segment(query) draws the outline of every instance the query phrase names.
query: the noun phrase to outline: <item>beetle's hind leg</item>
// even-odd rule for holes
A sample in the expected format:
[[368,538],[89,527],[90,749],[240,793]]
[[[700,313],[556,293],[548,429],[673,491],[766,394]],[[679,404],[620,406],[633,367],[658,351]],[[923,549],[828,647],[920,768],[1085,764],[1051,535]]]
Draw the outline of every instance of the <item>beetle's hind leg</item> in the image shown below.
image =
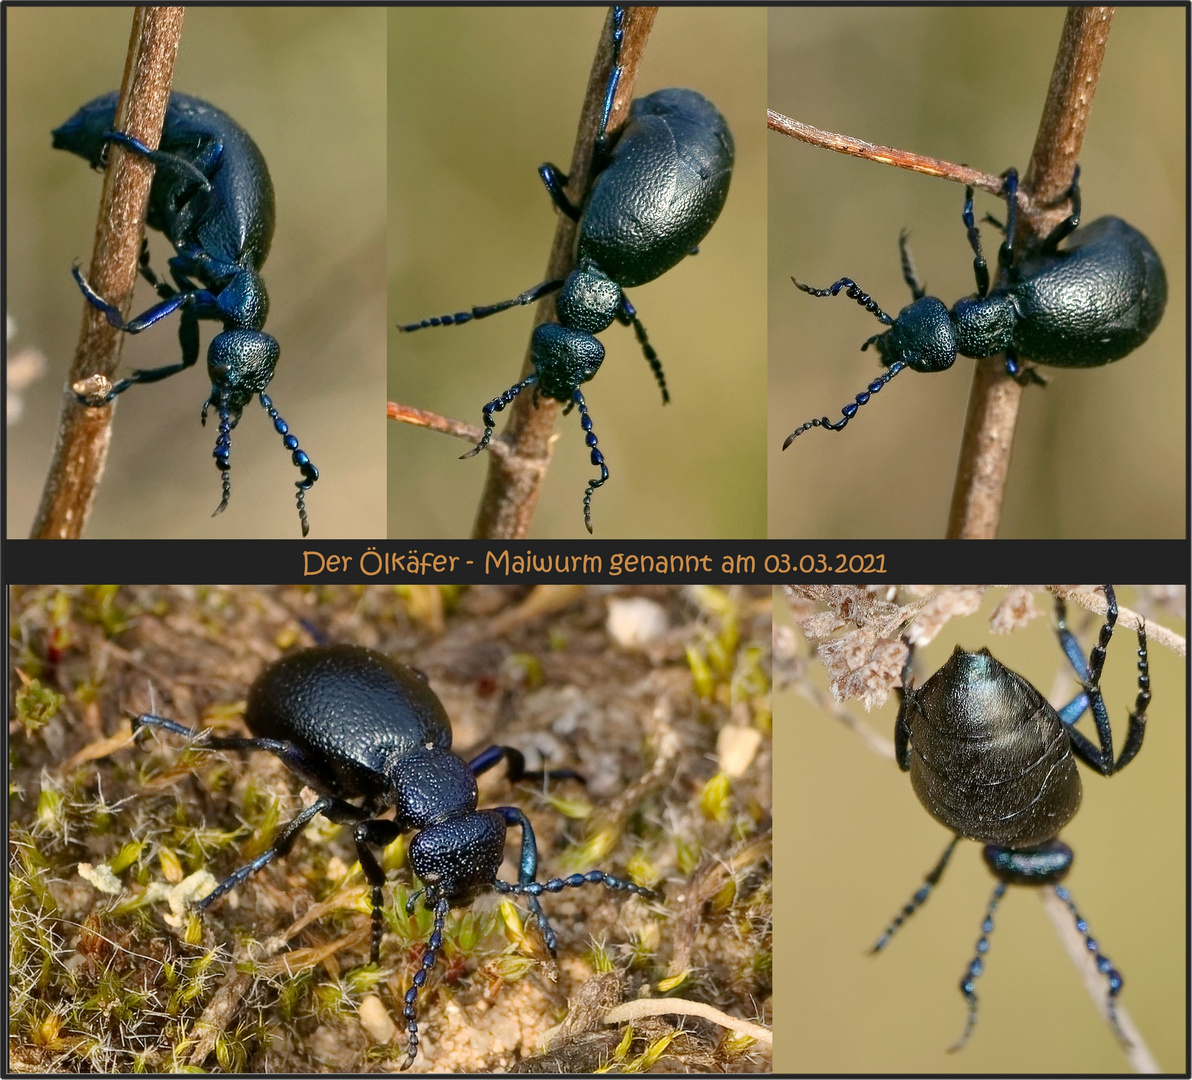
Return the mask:
[[[1137,755],[1144,739],[1146,714],[1151,697],[1145,623],[1138,628],[1138,690],[1133,711],[1129,715],[1126,739],[1116,761],[1114,757],[1111,726],[1099,683],[1108,647],[1117,621],[1118,609],[1113,587],[1106,584],[1103,588],[1107,601],[1106,619],[1086,664],[1081,647],[1066,625],[1066,604],[1062,598],[1056,598],[1057,634],[1062,648],[1083,687],[1082,692],[1058,712],[1068,731],[1074,753],[1087,764],[1104,775],[1111,775],[1125,766]],[[1099,745],[1095,745],[1074,726],[1086,710],[1091,710]]]
[[661,362],[649,341],[645,328],[638,317],[635,309],[622,290],[620,297],[620,308],[617,315],[618,320],[624,325],[632,327],[661,392],[663,405],[669,403],[670,398]]

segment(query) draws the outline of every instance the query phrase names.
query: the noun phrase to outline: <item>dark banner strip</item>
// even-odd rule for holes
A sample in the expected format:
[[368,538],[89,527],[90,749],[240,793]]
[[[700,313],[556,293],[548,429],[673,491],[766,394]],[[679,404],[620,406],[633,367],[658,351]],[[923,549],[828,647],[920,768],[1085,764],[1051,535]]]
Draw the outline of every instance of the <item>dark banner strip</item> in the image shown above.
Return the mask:
[[991,543],[948,541],[652,541],[348,541],[94,541],[65,545],[52,541],[9,541],[5,546],[6,578],[10,583],[221,584],[290,583],[443,583],[462,584],[563,581],[574,583],[795,583],[807,580],[933,584],[967,581],[1100,581],[1109,576],[1144,584],[1169,584],[1188,580],[1188,547],[1185,541],[1150,541],[1141,560],[1136,541],[999,541]]

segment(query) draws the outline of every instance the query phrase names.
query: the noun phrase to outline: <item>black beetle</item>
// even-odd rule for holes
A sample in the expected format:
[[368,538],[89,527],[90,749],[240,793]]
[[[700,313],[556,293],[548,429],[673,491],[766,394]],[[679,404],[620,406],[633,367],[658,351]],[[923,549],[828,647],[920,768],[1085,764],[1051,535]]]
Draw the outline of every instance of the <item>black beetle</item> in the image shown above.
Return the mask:
[[[1018,178],[1015,169],[1006,170],[1003,192],[1008,204],[1005,238],[998,252],[999,279],[992,289],[973,213],[973,189],[967,187],[962,217],[973,252],[977,294],[958,301],[950,311],[940,299],[928,296],[913,269],[904,232],[899,238],[903,275],[915,299],[893,319],[850,278],[842,278],[827,289],[815,289],[795,280],[796,287],[813,296],[834,296],[842,290],[891,329],[865,340],[862,351],[874,343],[886,371],[842,409],[842,419],[834,424],[826,416],[803,423],[785,439],[783,450],[799,435],[816,426],[838,431],[893,377],[906,368],[929,373],[951,368],[958,354],[978,359],[1004,353],[1006,372],[1022,383],[1044,381],[1033,368],[1020,364],[1019,357],[1058,367],[1095,367],[1120,359],[1144,343],[1161,319],[1167,296],[1165,272],[1157,253],[1143,234],[1118,217],[1103,217],[1078,231],[1081,207],[1078,167],[1070,187],[1071,213],[1050,232],[1039,250],[1014,265]],[[1059,251],[1058,244],[1071,235],[1068,245]]]
[[227,114],[202,100],[175,92],[170,96],[159,148],[154,150],[113,128],[119,94],[114,91],[87,104],[53,132],[53,147],[76,153],[98,169],[105,164],[110,143],[150,160],[155,167],[145,224],[164,233],[178,253],[168,261],[177,288],[157,276],[149,266],[147,244],[142,249],[139,271],[161,297],[160,303],[125,323],[119,310],[96,294],[75,265],[72,272],[87,301],[104,313],[109,323],[125,332],[137,334],[179,309],[182,362],[150,370],[136,370],[98,397],[78,393],[79,401],[94,406],[105,404],[134,384],[159,381],[196,364],[199,355],[199,319],[222,321],[223,329],[209,344],[207,362],[212,389],[200,412],[203,425],[212,406],[219,414],[219,430],[213,456],[222,476],[222,499],[215,513],[225,510],[230,497],[230,434],[254,395],[258,396],[303,478],[296,482],[298,509],[303,536],[310,532],[304,498],[320,474],[265,393],[280,355],[277,340],[262,331],[270,303],[259,272],[268,254],[274,227],[274,193],[266,162],[250,136]]
[[463,458],[473,457],[489,444],[495,425],[492,413],[502,411],[521,391],[532,387],[535,403],[541,394],[565,404],[564,414],[577,407],[591,458],[601,475],[588,483],[583,500],[585,527],[592,533],[591,497],[609,476],[580,386],[596,374],[604,358],[604,347],[595,336],[616,321],[633,328],[666,403],[670,400],[661,363],[624,289],[654,280],[695,250],[717,220],[727,197],[734,160],[734,142],[725,121],[713,104],[696,91],[682,88],[663,89],[633,101],[627,123],[611,138],[605,134],[621,72],[619,61],[625,9],[613,7],[613,67],[604,100],[593,164],[593,181],[581,206],[572,205],[563,190],[570,179],[551,163],[540,166],[539,173],[556,207],[579,224],[574,269],[567,277],[545,281],[509,300],[399,326],[401,332],[463,323],[534,302],[555,291],[557,322],[542,323],[533,333],[530,353],[535,372],[483,406],[484,436]]
[[[962,1048],[977,1022],[976,978],[982,973],[995,911],[1008,885],[1050,886],[1068,908],[1108,984],[1107,1011],[1118,1038],[1129,1044],[1117,1023],[1115,1003],[1124,979],[1100,950],[1067,890],[1059,885],[1071,867],[1074,853],[1057,836],[1081,806],[1081,783],[1074,757],[1106,777],[1118,772],[1138,754],[1145,732],[1145,714],[1151,698],[1145,626],[1138,627],[1138,692],[1122,748],[1115,760],[1109,716],[1098,684],[1118,614],[1114,589],[1106,584],[1107,615],[1086,663],[1079,643],[1066,627],[1066,603],[1056,598],[1057,635],[1083,689],[1070,703],[1056,711],[1030,682],[998,662],[985,648],[973,654],[957,647],[946,664],[917,689],[911,686],[912,647],[905,665],[894,739],[898,767],[909,773],[915,793],[930,815],[956,834],[922,886],[882,934],[871,952],[881,951],[900,926],[928,899],[962,837],[982,842],[984,860],[998,881],[986,911],[975,953],[959,985],[968,1007],[966,1027],[951,1051]],[[1096,744],[1073,726],[1089,710],[1098,734]]]
[[[273,663],[251,684],[244,719],[254,737],[216,737],[148,713],[133,720],[134,733],[149,725],[193,738],[209,749],[259,749],[272,753],[321,796],[281,829],[270,849],[226,878],[197,905],[203,909],[290,848],[307,821],[321,813],[333,822],[353,825],[358,859],[372,890],[372,963],[379,962],[385,874],[371,848],[387,846],[404,833],[415,832],[408,849],[409,865],[424,887],[408,899],[405,910],[411,914],[420,895],[435,919],[422,964],[403,1000],[409,1040],[404,1068],[413,1063],[418,1045],[415,1000],[442,945],[442,930],[449,908],[467,905],[486,889],[526,897],[548,950],[555,956],[558,939],[537,898],[545,893],[594,883],[653,899],[653,891],[597,870],[537,882],[537,848],[533,827],[520,809],[507,806],[478,810],[477,776],[505,760],[510,780],[583,779],[570,770],[526,771],[523,754],[509,746],[491,746],[467,762],[451,752],[452,732],[447,712],[421,672],[364,647],[341,644],[306,649]],[[518,883],[510,884],[496,877],[503,861],[507,828],[522,830]],[[390,806],[396,811],[392,820],[377,817]],[[362,798],[361,807],[346,800]]]

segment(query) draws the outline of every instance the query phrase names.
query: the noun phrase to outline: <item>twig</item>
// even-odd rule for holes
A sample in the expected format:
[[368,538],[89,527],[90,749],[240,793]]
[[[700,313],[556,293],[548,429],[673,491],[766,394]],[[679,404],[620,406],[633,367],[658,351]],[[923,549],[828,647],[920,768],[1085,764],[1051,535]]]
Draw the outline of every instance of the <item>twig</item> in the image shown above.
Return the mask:
[[[481,427],[443,416],[434,412],[390,401],[387,405],[387,419],[396,421],[450,435],[472,444],[478,443],[484,434]],[[510,452],[508,445],[498,439],[490,442],[488,449],[499,456],[506,457]]]
[[[110,439],[115,403],[93,409],[80,403],[70,386],[97,375],[109,380],[119,364],[124,334],[109,324],[102,312],[85,302],[82,326],[71,370],[63,390],[57,441],[40,503],[31,531],[31,538],[78,538],[82,533],[101,480]],[[145,215],[154,168],[144,158],[112,145],[104,182],[88,281],[127,318],[136,282]],[[114,127],[155,148],[159,144],[183,22],[184,8],[136,7]]]
[[[1186,657],[1186,638],[1167,627],[1146,618],[1133,610],[1119,605],[1117,626],[1136,630],[1144,625],[1149,644],[1160,644],[1170,649],[1181,658]],[[1107,610],[1107,602],[1104,594],[1100,589],[1090,590],[1055,585],[1047,587],[1053,594],[1073,602],[1098,615],[1104,615]]]
[[[508,447],[505,455],[490,454],[488,474],[472,531],[473,538],[521,538],[527,534],[553,447],[552,433],[560,405],[552,400],[539,398],[538,408],[533,407],[532,395],[524,394],[515,400],[504,432],[490,443],[490,450],[500,441]],[[601,108],[610,72],[612,55],[611,12],[605,24],[587,88],[568,176],[567,196],[573,204],[580,205],[590,183],[590,173]],[[627,7],[621,56],[622,72],[607,130],[612,133],[624,123],[633,94],[636,73],[657,9],[653,7]],[[560,213],[544,281],[565,276],[572,267],[576,223]],[[539,302],[534,327],[555,317],[553,295]],[[528,350],[519,380],[533,371]]]
[[[1020,218],[1019,233],[1026,245],[1046,232],[1065,213],[1062,205],[1049,211],[1040,208],[1046,202],[1057,202],[1069,187],[1079,154],[1103,57],[1113,8],[1072,8],[1068,10],[1045,104],[1029,166],[1022,185],[1036,211],[1028,209]],[[978,360],[968,406],[946,535],[950,539],[993,539],[997,532],[1023,386],[1006,373],[1001,356]]]
[[954,181],[1000,196],[1003,183],[1002,177],[932,157],[868,142],[849,136],[825,131],[786,116],[774,110],[767,109],[768,128],[812,145],[868,160]]
[[606,1024],[615,1024],[658,1015],[690,1015],[700,1017],[718,1025],[745,1035],[767,1046],[773,1046],[773,1035],[769,1029],[755,1023],[731,1016],[703,1002],[667,998],[655,999],[646,998],[629,1001],[614,1007],[604,1014],[603,1019]]

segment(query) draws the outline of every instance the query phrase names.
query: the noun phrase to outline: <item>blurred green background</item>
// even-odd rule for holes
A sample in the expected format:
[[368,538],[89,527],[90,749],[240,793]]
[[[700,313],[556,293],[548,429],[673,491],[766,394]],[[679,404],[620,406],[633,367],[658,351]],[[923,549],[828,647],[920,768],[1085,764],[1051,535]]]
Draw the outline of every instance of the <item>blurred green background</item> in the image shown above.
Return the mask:
[[[777,897],[775,991],[776,1069],[815,1073],[1089,1073],[1129,1071],[1116,1040],[1097,1013],[1037,897],[1027,888],[1010,888],[997,911],[986,970],[978,982],[979,1020],[968,1046],[955,1055],[945,1052],[962,1033],[967,1011],[957,985],[971,958],[993,882],[976,843],[962,842],[935,893],[877,957],[866,953],[936,862],[950,836],[920,805],[905,774],[792,689],[775,698],[775,773],[788,779],[775,790]],[[1143,750],[1124,772],[1106,780],[1079,766],[1085,795],[1081,809],[1062,835],[1076,855],[1067,886],[1093,934],[1126,980],[1120,1000],[1166,1073],[1186,1071],[1186,664],[1169,650],[1152,642],[1149,651],[1153,695]],[[1011,636],[990,634],[987,615],[1005,592],[994,588],[979,613],[952,621],[916,658],[916,679],[923,680],[942,665],[957,643],[971,651],[987,645],[994,656],[1033,682],[1054,704],[1069,701],[1078,690],[1056,641],[1048,596],[1035,597],[1047,614]],[[1136,634],[1119,627],[1109,651],[1102,685],[1119,749],[1136,692]],[[1117,599],[1180,634],[1184,622],[1125,585]],[[891,740],[898,706],[894,698],[868,715],[856,700],[844,707]],[[1070,603],[1069,624],[1087,650],[1095,638],[1101,620]],[[826,671],[812,658],[811,681],[827,693]],[[775,623],[791,623],[784,597],[775,603]],[[796,629],[802,655],[809,650]]]
[[[910,302],[896,250],[899,230],[907,227],[920,278],[949,305],[974,291],[971,255],[960,219],[964,191],[959,185],[844,156],[770,132],[770,383],[768,448],[770,535],[808,537],[939,537],[944,535],[973,364],[963,357],[945,374],[902,373],[839,434],[811,430],[783,454],[780,444],[789,432],[812,416],[833,418],[882,370],[873,352],[858,349],[881,325],[850,300],[810,298],[796,291],[790,276],[820,287],[850,275],[890,313]],[[1186,9],[1119,7],[1114,18],[1081,158],[1084,221],[1116,214],[1139,228],[1161,253],[1168,279],[1168,305],[1163,321],[1144,346],[1120,362],[1095,370],[1042,369],[1051,386],[1024,393],[1000,537],[1183,537],[1185,533],[1185,357]],[[996,172],[1028,164],[1064,16],[1062,8],[772,9],[769,24],[769,106],[814,126]],[[976,212],[1004,216],[1004,203],[979,193]],[[984,227],[986,252],[996,252],[995,232]]]
[[[568,167],[583,95],[607,8],[441,9],[392,9],[389,46],[389,395],[395,400],[479,425],[482,405],[517,381],[533,322],[530,311],[510,311],[479,323],[399,335],[394,325],[512,297],[543,280],[557,216],[535,170],[545,160]],[[753,537],[765,535],[765,131],[765,10],[665,8],[658,15],[639,73],[638,94],[678,84],[702,91],[724,113],[736,142],[736,164],[726,207],[696,256],[629,294],[664,364],[672,399],[665,409],[633,333],[615,323],[602,336],[607,359],[584,392],[611,476],[592,501],[596,537]],[[389,535],[414,537],[469,536],[488,465],[484,458],[458,461],[467,445],[442,435],[391,422],[389,430]],[[532,536],[584,537],[581,496],[593,471],[575,413],[557,422],[557,445],[534,519]]]
[[[254,137],[268,163],[276,194],[277,218],[271,254],[263,269],[271,304],[267,329],[281,345],[281,360],[268,392],[323,475],[307,498],[313,537],[377,536],[384,529],[384,279],[385,14],[377,9],[197,8],[187,12],[173,86],[225,109]],[[76,344],[83,301],[69,273],[72,260],[89,263],[102,180],[80,158],[50,149],[50,130],[95,96],[120,86],[130,29],[130,8],[16,8],[7,13],[7,274],[9,314],[17,324],[9,352],[31,347],[46,355],[47,371],[21,395],[24,412],[8,432],[8,531],[13,538],[27,535],[52,452],[62,385]],[[214,323],[205,323],[197,368],[152,386],[133,388],[119,399],[106,472],[86,535],[92,537],[299,537],[293,482],[298,476],[261,406],[250,404],[233,436],[233,496],[226,512],[212,519],[221,485],[211,457],[216,431],[199,425],[199,410],[209,391],[204,359]],[[124,343],[122,367],[155,368],[178,360],[177,316]],[[154,266],[163,272],[172,249],[157,232],[150,235]],[[134,314],[150,307],[156,297],[143,282],[134,301]]]

